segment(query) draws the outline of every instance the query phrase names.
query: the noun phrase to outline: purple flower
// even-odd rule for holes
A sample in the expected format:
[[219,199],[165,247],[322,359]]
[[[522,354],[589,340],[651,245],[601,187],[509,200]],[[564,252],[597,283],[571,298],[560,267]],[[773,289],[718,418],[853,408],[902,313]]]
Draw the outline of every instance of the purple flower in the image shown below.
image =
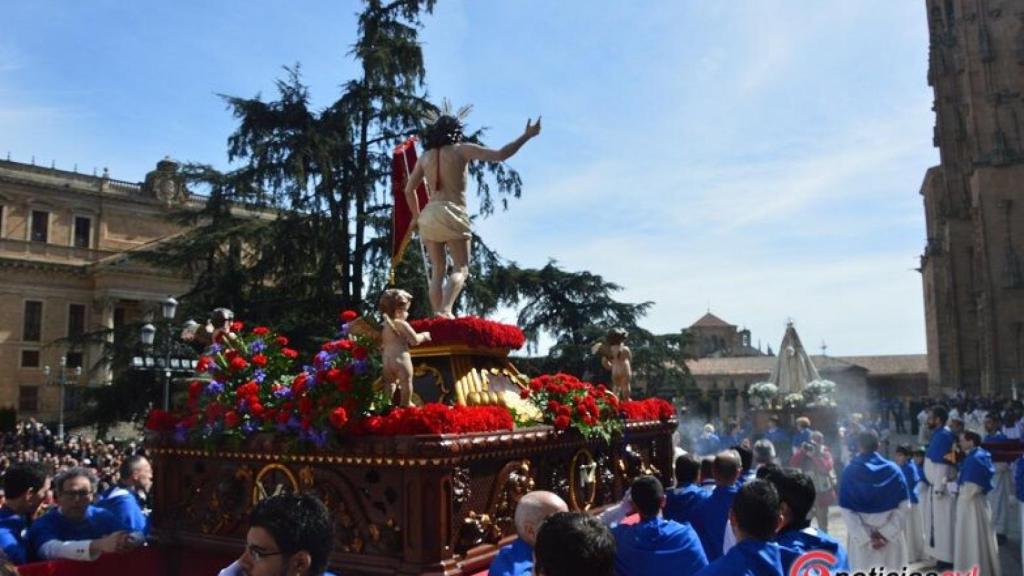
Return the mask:
[[224,384],[215,380],[213,380],[207,385],[205,390],[206,394],[213,396],[221,394],[224,390]]
[[174,442],[178,444],[184,444],[187,439],[187,429],[185,425],[181,423],[179,423],[175,426],[175,430],[173,438]]
[[319,351],[314,358],[314,366],[321,366],[327,362],[330,358],[330,354],[325,351]]
[[350,328],[350,327],[349,323],[342,323],[339,333],[339,337],[344,337],[348,336]]
[[250,344],[250,349],[253,354],[259,353],[265,350],[266,344],[261,339],[257,339]]
[[283,386],[273,392],[274,396],[278,398],[288,398],[292,397],[292,391],[289,387]]
[[369,366],[369,362],[366,360],[358,360],[353,363],[353,368],[356,375],[364,375],[368,372]]
[[212,354],[216,354],[219,353],[222,349],[222,348],[221,344],[217,343],[213,343],[209,345],[209,350]]
[[261,369],[257,368],[253,373],[254,379],[258,384],[262,384],[266,377],[266,373]]
[[241,429],[244,435],[249,435],[256,431],[257,427],[251,420],[247,420],[241,425]]

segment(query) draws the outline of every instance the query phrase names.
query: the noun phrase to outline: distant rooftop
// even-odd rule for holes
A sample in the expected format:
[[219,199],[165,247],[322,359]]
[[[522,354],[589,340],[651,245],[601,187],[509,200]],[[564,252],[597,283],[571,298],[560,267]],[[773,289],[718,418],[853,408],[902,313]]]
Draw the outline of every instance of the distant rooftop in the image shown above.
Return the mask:
[[692,328],[709,328],[713,327],[724,328],[734,328],[735,326],[721,319],[713,314],[709,312],[704,315],[690,326]]
[[[827,373],[855,369],[863,369],[873,376],[888,376],[922,374],[927,374],[927,354],[912,354],[910,355],[847,356],[838,357],[817,355],[811,356],[811,360],[819,370]],[[769,375],[776,361],[774,356],[705,358],[686,362],[693,376],[710,375]]]

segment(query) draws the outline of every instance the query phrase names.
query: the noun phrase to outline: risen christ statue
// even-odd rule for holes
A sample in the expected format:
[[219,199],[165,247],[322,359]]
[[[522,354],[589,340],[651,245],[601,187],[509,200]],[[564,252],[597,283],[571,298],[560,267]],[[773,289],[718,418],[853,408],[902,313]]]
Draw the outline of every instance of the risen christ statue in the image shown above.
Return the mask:
[[[534,123],[528,119],[525,130],[521,136],[497,150],[463,142],[462,123],[455,115],[444,114],[426,128],[421,141],[425,152],[418,160],[404,190],[405,196],[430,261],[429,297],[433,313],[438,316],[452,318],[452,309],[468,278],[471,241],[470,219],[466,206],[466,183],[469,161],[501,162],[514,155],[527,141],[540,133],[541,125],[540,118]],[[415,190],[425,178],[429,200],[420,212]],[[452,259],[451,273],[447,274],[447,255]]]

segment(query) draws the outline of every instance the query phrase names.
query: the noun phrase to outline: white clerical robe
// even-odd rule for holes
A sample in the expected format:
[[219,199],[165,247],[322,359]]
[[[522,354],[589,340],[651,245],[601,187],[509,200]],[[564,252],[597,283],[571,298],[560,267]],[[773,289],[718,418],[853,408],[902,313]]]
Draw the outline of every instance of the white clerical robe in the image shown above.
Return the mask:
[[[844,508],[840,509],[847,531],[847,549],[851,571],[865,571],[881,566],[889,570],[898,570],[908,564],[908,553],[905,533],[907,517],[910,511],[910,500],[903,500],[898,507],[888,511],[876,513],[860,513]],[[871,547],[871,531],[878,531],[888,542],[885,546],[876,550]]]
[[964,573],[978,566],[977,574],[987,576],[1000,576],[1000,567],[997,542],[995,534],[991,529],[991,513],[982,487],[972,482],[964,482],[959,491],[956,513],[957,522],[955,540],[954,569]]
[[908,561],[914,563],[925,559],[924,518],[922,513],[923,505],[923,494],[928,490],[928,485],[923,482],[919,482],[916,488],[916,493],[919,494],[919,503],[911,505],[911,509],[906,522],[907,526],[905,533],[907,544]]
[[956,495],[950,489],[948,484],[956,478],[956,468],[948,464],[942,464],[926,459],[924,469],[926,478],[931,485],[927,493],[927,505],[924,529],[925,547],[926,553],[937,561],[952,563],[954,547],[954,530]]
[[1008,463],[1004,462],[994,463],[995,473],[992,480],[993,486],[987,497],[992,517],[992,525],[995,532],[1004,536],[1010,533],[1010,525],[1012,517],[1010,513],[1010,501],[1013,499],[1011,495],[1013,488],[1011,471]]

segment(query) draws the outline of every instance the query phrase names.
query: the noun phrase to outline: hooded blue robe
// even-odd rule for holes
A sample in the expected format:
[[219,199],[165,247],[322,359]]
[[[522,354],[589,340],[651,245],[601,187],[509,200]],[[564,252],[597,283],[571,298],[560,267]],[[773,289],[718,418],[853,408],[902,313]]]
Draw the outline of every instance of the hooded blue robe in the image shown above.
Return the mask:
[[706,435],[702,434],[696,441],[695,446],[695,452],[699,455],[703,456],[704,455],[714,454],[718,452],[721,445],[721,441],[718,435],[711,433]]
[[632,525],[620,524],[611,530],[616,542],[615,568],[617,576],[660,576],[664,574],[691,574],[707,566],[707,560],[699,538],[691,526],[657,517],[642,520]]
[[919,504],[919,499],[916,490],[917,485],[920,481],[922,477],[913,461],[908,458],[908,461],[900,467],[908,486],[910,499],[912,504]]
[[515,540],[509,545],[502,548],[491,563],[488,572],[488,576],[533,576],[533,548],[520,538]]
[[1009,439],[1002,431],[997,431],[996,433],[990,434],[983,437],[983,442],[1003,441],[1007,441]]
[[909,489],[902,470],[893,462],[885,459],[876,452],[866,454],[862,453],[854,457],[844,470],[839,486],[839,506],[860,513],[879,513],[897,508],[903,500],[909,499]]
[[663,517],[668,520],[672,520],[676,522],[693,524],[695,515],[700,504],[709,497],[709,493],[697,484],[691,484],[686,486],[668,491],[666,495],[666,502],[663,512]]
[[93,505],[88,505],[85,516],[81,521],[74,521],[69,519],[61,513],[59,509],[54,508],[39,518],[32,524],[28,534],[31,552],[40,557],[39,551],[43,544],[52,540],[67,541],[94,540],[115,532],[121,529],[118,520],[111,512]]
[[936,431],[933,435],[929,443],[926,453],[926,458],[931,461],[940,464],[951,464],[946,458],[952,449],[956,441],[956,436],[949,428],[944,426]]
[[120,524],[120,529],[132,532],[141,532],[148,536],[149,532],[149,518],[144,512],[136,496],[124,487],[119,485],[112,488],[100,497],[96,505],[109,511],[116,516]]
[[28,548],[25,535],[28,525],[23,516],[4,506],[0,511],[0,548],[9,560],[17,565],[25,564],[29,560]]
[[[778,544],[761,540],[747,539],[732,547],[729,552],[700,571],[694,576],[780,576],[784,574],[781,562],[781,552]],[[672,572],[678,574],[686,574],[683,572]]]
[[713,492],[696,507],[693,525],[697,532],[709,562],[717,559],[722,556],[725,528],[728,523],[729,512],[734,498],[740,487],[739,482],[729,486],[716,486]]
[[777,534],[774,541],[780,546],[782,565],[784,569],[784,573],[788,574],[791,566],[800,556],[808,552],[818,550],[828,552],[836,558],[836,562],[830,566],[832,575],[841,570],[846,571],[850,569],[848,557],[846,550],[839,542],[826,533],[811,527],[801,530],[789,530]]
[[966,482],[971,482],[980,485],[986,495],[993,489],[992,479],[995,473],[994,465],[991,458],[991,454],[983,448],[978,447],[970,451],[962,462],[958,478],[958,485],[962,485]]

